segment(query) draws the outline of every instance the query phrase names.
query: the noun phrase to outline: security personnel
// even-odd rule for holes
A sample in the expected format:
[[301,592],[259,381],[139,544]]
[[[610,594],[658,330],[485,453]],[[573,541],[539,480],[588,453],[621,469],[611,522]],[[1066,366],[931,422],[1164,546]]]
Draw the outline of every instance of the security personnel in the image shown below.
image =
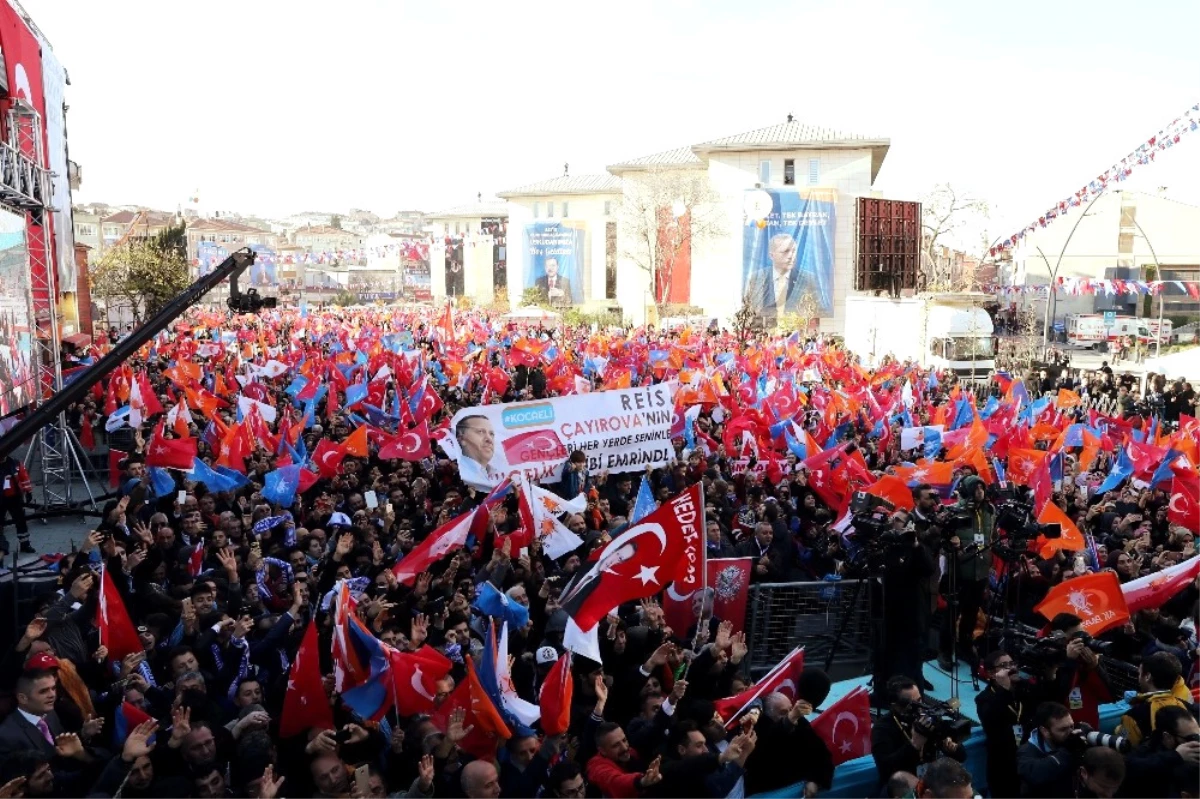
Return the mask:
[[945,614],[940,645],[939,663],[945,670],[952,670],[955,655],[962,657],[973,666],[978,662],[972,642],[978,613],[982,605],[993,558],[990,547],[995,537],[995,516],[993,508],[986,498],[986,486],[982,479],[974,475],[968,475],[961,480],[956,489],[959,499],[953,508],[956,513],[969,515],[970,524],[957,529],[949,540],[954,553],[948,560],[950,609],[957,607],[957,620],[951,611]]
[[32,484],[24,465],[10,454],[0,462],[0,553],[7,554],[9,550],[9,543],[2,533],[6,518],[11,520],[16,529],[21,554],[32,554],[36,551],[31,545],[24,507],[25,503],[32,503]]

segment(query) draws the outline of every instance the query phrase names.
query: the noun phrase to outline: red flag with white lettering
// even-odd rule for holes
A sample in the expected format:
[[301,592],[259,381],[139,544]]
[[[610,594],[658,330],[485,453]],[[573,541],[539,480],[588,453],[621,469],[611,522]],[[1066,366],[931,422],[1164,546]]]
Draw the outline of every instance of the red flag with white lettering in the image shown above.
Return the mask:
[[280,737],[290,737],[305,732],[311,728],[321,730],[334,728],[334,723],[331,704],[326,696],[319,668],[319,646],[316,623],[314,619],[309,623],[295,658],[291,663],[280,723]]
[[825,743],[832,756],[834,766],[872,753],[869,692],[860,686],[821,712],[811,724],[812,729]]
[[797,696],[797,688],[804,665],[804,648],[796,648],[784,658],[771,671],[751,687],[732,697],[718,700],[714,703],[716,712],[725,720],[727,729],[745,710],[746,706],[756,699],[778,692],[783,694],[794,701]]

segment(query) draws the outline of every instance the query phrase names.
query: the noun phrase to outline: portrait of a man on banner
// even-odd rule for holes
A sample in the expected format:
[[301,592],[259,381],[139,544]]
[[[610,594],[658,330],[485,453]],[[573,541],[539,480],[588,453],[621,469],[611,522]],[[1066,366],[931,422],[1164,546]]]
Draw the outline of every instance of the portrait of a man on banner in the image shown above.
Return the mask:
[[748,210],[744,234],[743,291],[765,325],[774,326],[782,314],[799,312],[806,296],[811,296],[819,315],[825,316],[833,313],[834,238],[836,218],[836,194],[828,189],[804,191],[796,190],[756,189],[748,194],[746,206]]

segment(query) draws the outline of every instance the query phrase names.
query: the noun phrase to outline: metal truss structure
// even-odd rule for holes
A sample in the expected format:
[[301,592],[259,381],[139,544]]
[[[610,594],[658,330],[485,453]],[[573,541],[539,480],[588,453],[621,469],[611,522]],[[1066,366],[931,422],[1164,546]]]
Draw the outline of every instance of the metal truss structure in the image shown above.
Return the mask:
[[[30,294],[33,351],[32,366],[38,372],[38,383],[35,391],[38,404],[62,389],[61,345],[57,303],[56,269],[52,259],[53,245],[46,221],[53,210],[50,206],[51,191],[49,170],[42,166],[45,161],[42,121],[39,113],[21,98],[11,97],[6,120],[6,137],[0,143],[0,206],[26,218],[26,244],[29,255]],[[27,462],[37,453],[42,485],[42,505],[48,510],[71,508],[72,485],[75,474],[81,475],[94,507],[95,498],[87,482],[80,455],[81,447],[66,422],[65,414],[60,413],[53,422],[44,426],[26,454]]]

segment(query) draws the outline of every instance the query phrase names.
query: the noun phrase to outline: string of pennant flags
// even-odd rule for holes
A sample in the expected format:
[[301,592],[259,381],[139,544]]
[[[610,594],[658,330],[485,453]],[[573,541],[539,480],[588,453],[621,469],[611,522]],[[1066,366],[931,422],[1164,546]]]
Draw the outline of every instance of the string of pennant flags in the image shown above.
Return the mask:
[[1003,239],[989,251],[992,256],[1012,248],[1021,242],[1026,235],[1045,227],[1059,217],[1068,215],[1071,209],[1084,205],[1106,190],[1110,184],[1124,182],[1136,168],[1152,163],[1158,153],[1171,148],[1180,142],[1183,136],[1200,128],[1200,103],[1197,103],[1131,152],[1074,193],[1048,209],[1040,216],[1015,233]]
[[1200,299],[1200,282],[1182,281],[1177,280],[1151,281],[1059,277],[1051,284],[1033,285],[997,285],[985,286],[984,290],[989,293],[1009,295],[1022,294],[1047,294],[1053,284],[1055,291],[1073,296],[1094,295],[1112,296],[1127,295],[1146,295],[1153,296],[1165,293],[1175,293],[1167,290],[1172,287],[1195,299]]
[[[322,264],[345,261],[358,261],[370,258],[386,258],[399,254],[403,261],[428,261],[431,249],[437,249],[439,245],[447,247],[456,246],[460,243],[473,248],[477,246],[493,246],[494,240],[472,238],[464,241],[457,238],[446,238],[444,245],[439,241],[421,240],[379,246],[317,251],[312,249],[301,253],[277,253],[265,248],[256,248],[259,262],[271,264]],[[201,257],[194,259],[196,263],[207,260],[214,260],[215,256],[209,258]]]

